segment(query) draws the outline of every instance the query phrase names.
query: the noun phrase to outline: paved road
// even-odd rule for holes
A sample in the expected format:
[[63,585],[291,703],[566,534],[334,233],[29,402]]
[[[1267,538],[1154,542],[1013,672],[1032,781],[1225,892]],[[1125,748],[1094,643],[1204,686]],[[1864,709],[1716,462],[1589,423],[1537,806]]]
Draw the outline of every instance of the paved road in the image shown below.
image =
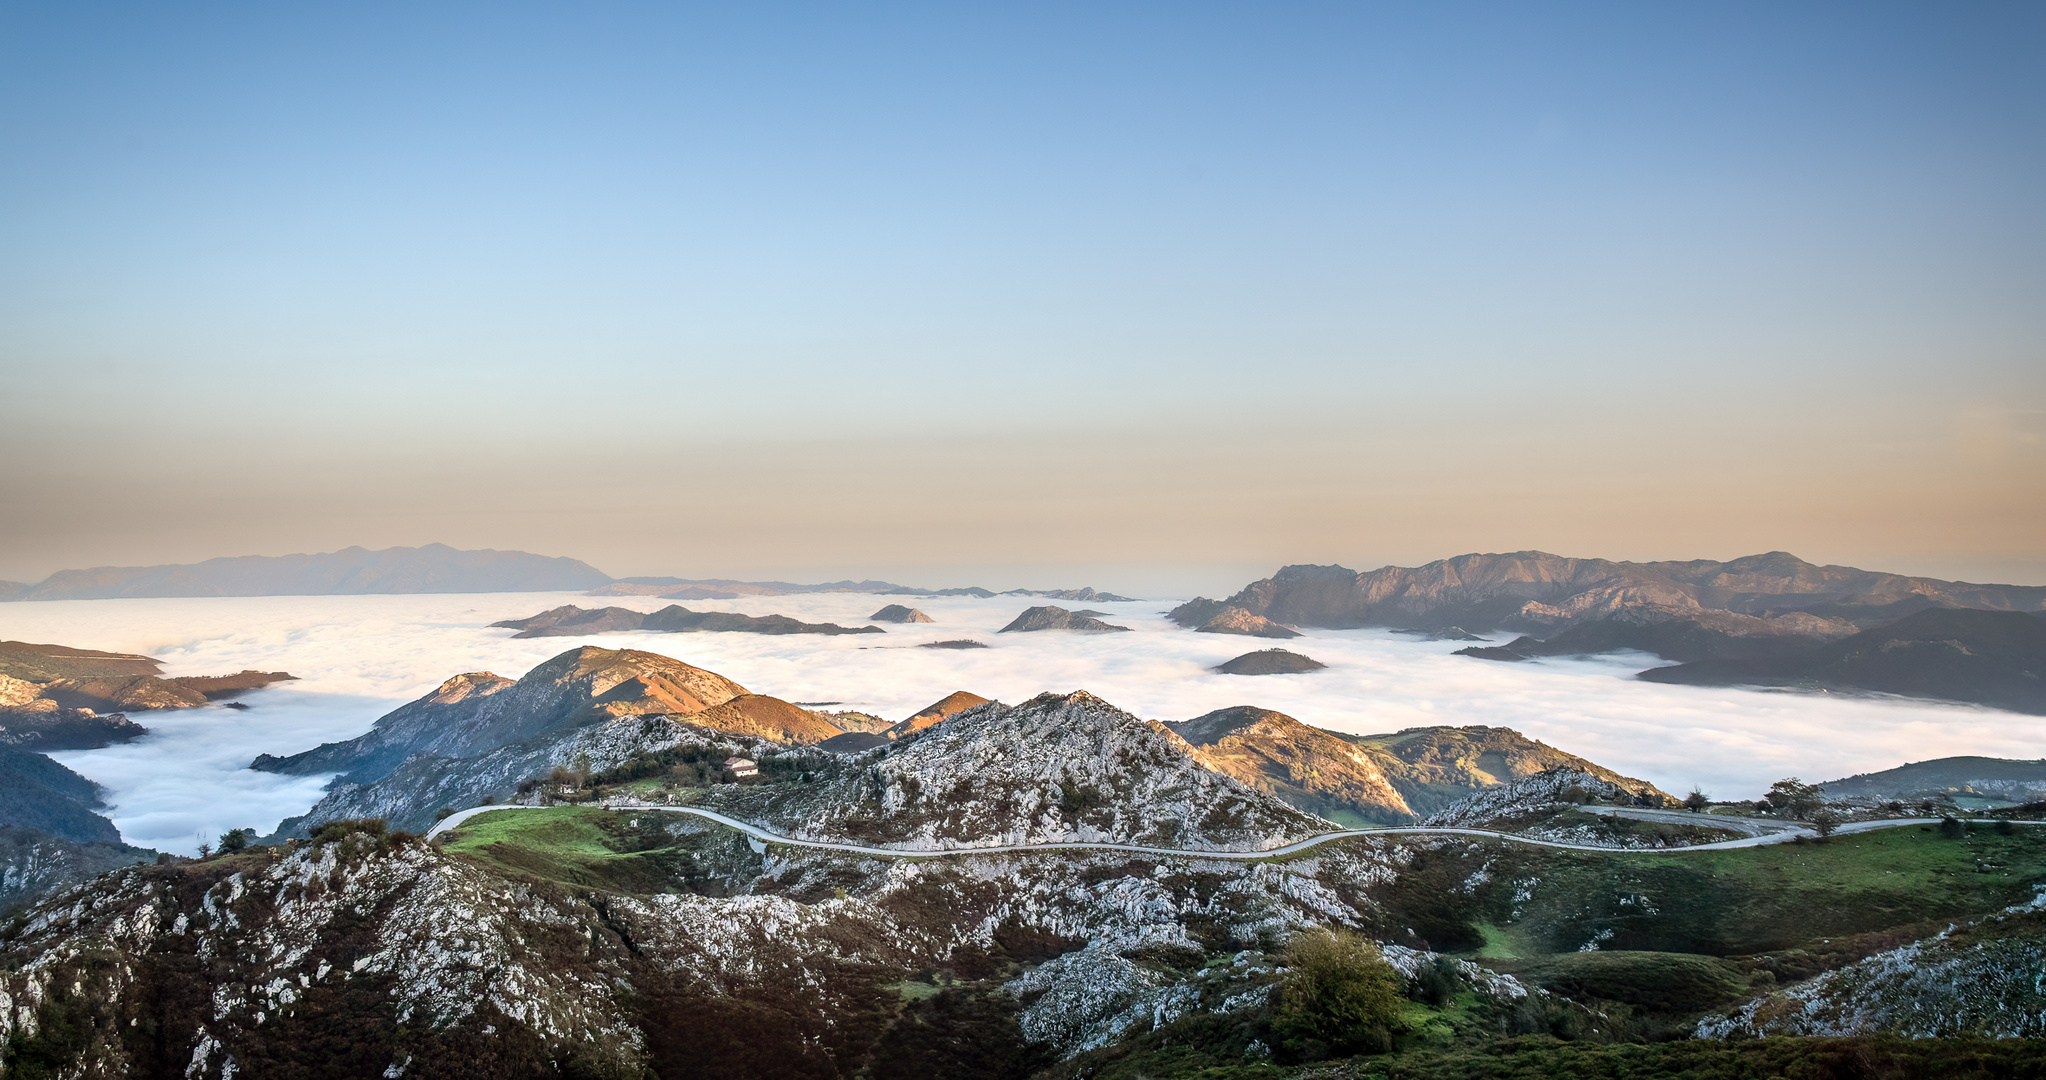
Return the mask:
[[[1760,832],[1739,839],[1686,847],[1626,849],[1545,840],[1488,830],[1423,826],[1328,832],[1278,847],[1253,851],[1231,851],[1171,848],[1104,842],[1067,841],[957,847],[931,850],[888,848],[789,837],[741,820],[701,808],[613,800],[602,805],[608,810],[680,813],[699,817],[741,832],[761,851],[767,843],[883,858],[924,858],[944,855],[1022,853],[1045,851],[1110,851],[1169,857],[1250,861],[1290,855],[1336,840],[1364,836],[1409,835],[1464,835],[1507,840],[1534,846],[1605,853],[1670,854],[1761,846],[1817,836],[1814,829],[1761,819],[1717,817],[1711,822],[1738,821],[1750,827],[1773,827],[1776,831]],[[483,806],[461,811],[436,824],[427,835],[430,839],[480,814],[537,809],[523,806]],[[1841,825],[1836,835],[1936,823],[1938,819],[1894,819]],[[1613,815],[1658,820],[1663,812],[1622,808],[1587,808]],[[1701,815],[1687,815],[1681,821],[1694,824]]]

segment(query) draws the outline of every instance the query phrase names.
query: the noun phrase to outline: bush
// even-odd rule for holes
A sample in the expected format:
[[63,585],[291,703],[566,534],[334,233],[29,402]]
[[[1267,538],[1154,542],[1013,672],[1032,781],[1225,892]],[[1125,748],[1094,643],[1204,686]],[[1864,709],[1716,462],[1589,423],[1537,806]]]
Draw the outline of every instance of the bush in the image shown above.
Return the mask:
[[1320,1044],[1337,1053],[1382,1052],[1390,1048],[1393,1034],[1401,1029],[1405,1003],[1400,975],[1384,960],[1376,945],[1348,931],[1315,930],[1296,935],[1284,951],[1289,972],[1279,991],[1273,1022],[1274,1032],[1298,1052]]
[[333,820],[322,824],[313,833],[311,838],[314,843],[324,843],[338,841],[356,833],[364,833],[381,840],[387,830],[387,824],[384,818],[353,818]]
[[1947,839],[1960,839],[1966,837],[1969,830],[1965,824],[1950,816],[1942,818],[1938,826],[1938,833],[1940,837]]
[[234,829],[223,833],[219,838],[218,849],[223,854],[243,851],[250,846],[253,830],[245,829]]

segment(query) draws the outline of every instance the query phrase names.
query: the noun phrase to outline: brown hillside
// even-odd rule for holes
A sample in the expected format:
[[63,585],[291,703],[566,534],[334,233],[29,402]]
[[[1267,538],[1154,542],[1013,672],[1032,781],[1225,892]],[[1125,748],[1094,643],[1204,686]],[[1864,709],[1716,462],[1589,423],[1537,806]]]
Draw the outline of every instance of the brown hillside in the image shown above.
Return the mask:
[[990,699],[965,691],[955,691],[887,730],[885,734],[892,738],[897,738],[934,725],[963,710],[988,703]]
[[687,723],[717,731],[766,739],[785,744],[803,744],[818,743],[845,733],[824,720],[816,714],[780,699],[765,695],[747,694],[684,718]]
[[1379,758],[1367,749],[1278,712],[1246,706],[1221,710],[1187,721],[1165,725],[1200,750],[1207,764],[1249,786],[1273,795],[1298,808],[1349,824],[1361,824],[1355,818],[1387,825],[1413,819],[1414,812],[1383,771]]

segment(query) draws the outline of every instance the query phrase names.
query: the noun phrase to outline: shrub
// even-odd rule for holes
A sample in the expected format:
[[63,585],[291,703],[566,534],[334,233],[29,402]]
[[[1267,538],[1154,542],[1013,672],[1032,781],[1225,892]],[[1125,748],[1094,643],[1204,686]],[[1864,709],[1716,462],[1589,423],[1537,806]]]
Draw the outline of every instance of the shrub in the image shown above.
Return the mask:
[[238,852],[246,849],[250,844],[253,830],[241,829],[234,829],[223,833],[219,838],[218,849],[223,854]]
[[387,824],[384,818],[353,818],[333,820],[322,824],[314,831],[311,838],[314,843],[324,843],[342,840],[354,833],[364,833],[381,840],[387,830]]
[[1405,1003],[1400,975],[1384,960],[1376,945],[1348,931],[1313,930],[1295,936],[1284,951],[1289,972],[1280,989],[1273,1021],[1274,1032],[1297,1049],[1319,1043],[1338,1053],[1381,1052],[1390,1048],[1393,1033],[1401,1029]]

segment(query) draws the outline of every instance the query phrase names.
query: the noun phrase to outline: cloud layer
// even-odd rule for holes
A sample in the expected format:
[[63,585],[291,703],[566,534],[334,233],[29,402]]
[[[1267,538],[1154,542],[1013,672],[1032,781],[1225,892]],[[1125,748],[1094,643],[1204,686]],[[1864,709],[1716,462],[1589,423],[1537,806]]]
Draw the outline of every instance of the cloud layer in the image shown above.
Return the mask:
[[[1459,646],[1376,630],[1312,631],[1287,646],[1325,662],[1329,669],[1304,675],[1249,678],[1214,674],[1213,665],[1269,642],[1181,630],[1160,617],[1170,600],[1095,605],[1132,634],[995,634],[1033,599],[915,599],[935,624],[889,627],[886,636],[835,637],[636,633],[516,641],[486,624],[567,603],[656,609],[666,601],[550,593],[405,596],[213,598],[49,602],[0,606],[0,637],[145,653],[164,659],[168,674],[213,674],[249,668],[290,670],[302,680],[249,695],[247,712],[213,708],[141,717],[154,733],[136,744],[55,756],[110,789],[114,820],[130,843],[186,852],[229,827],[269,828],[315,802],[322,781],[253,773],[242,767],[259,752],[289,753],[365,731],[381,714],[460,672],[486,670],[513,677],[577,644],[647,649],[720,672],[759,692],[799,702],[834,702],[897,720],[959,688],[1013,703],[1045,690],[1087,689],[1142,716],[1173,721],[1231,705],[1262,705],[1330,729],[1364,734],[1437,724],[1505,726],[1677,792],[1696,784],[1721,797],[1754,797],[1779,777],[1833,778],[1951,754],[2037,757],[2046,720],[1975,708],[1835,695],[1660,686],[1630,677],[1656,660],[1643,656],[1503,665],[1450,655]],[[687,606],[856,624],[886,600],[862,593],[695,602]],[[981,639],[989,649],[956,651],[912,648],[918,643],[958,637]]]

